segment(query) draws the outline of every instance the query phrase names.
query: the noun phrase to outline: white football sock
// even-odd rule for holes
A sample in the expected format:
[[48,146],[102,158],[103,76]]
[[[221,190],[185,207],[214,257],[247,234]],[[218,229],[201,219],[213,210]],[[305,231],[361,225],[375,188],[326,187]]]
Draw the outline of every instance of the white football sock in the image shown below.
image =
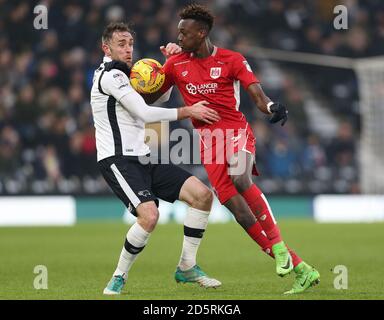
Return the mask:
[[127,234],[124,246],[123,246],[117,267],[113,275],[113,276],[118,275],[123,275],[124,279],[127,279],[128,273],[131,267],[138,256],[138,255],[144,248],[148,241],[150,233],[146,232],[137,222],[132,225]]
[[196,255],[204,232],[206,228],[208,223],[209,211],[204,211],[190,207],[189,206],[187,213],[184,223],[184,237],[182,251],[179,263],[179,268],[184,271],[189,269],[196,265]]

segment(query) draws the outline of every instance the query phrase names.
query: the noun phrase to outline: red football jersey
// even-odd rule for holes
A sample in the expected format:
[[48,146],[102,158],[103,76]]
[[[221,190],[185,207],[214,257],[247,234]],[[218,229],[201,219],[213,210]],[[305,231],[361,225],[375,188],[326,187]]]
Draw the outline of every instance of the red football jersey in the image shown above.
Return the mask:
[[240,99],[240,84],[246,89],[250,84],[260,82],[253,73],[246,59],[239,53],[226,49],[214,47],[212,55],[205,58],[197,58],[191,53],[182,53],[173,56],[168,59],[164,66],[164,70],[166,75],[166,79],[161,91],[165,92],[173,85],[177,86],[183,98],[186,105],[191,105],[205,99],[209,103],[208,107],[216,110],[219,114],[222,120],[212,125],[207,124],[196,120],[192,120],[194,127],[198,129],[203,128],[208,128],[212,129],[216,127],[225,128],[245,128],[246,120],[242,112],[239,111]]

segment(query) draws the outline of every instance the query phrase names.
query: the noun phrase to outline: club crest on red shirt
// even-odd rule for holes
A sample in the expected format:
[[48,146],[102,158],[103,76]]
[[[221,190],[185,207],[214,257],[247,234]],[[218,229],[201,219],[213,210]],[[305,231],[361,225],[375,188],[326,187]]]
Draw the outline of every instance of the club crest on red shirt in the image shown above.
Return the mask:
[[221,67],[212,67],[210,70],[210,77],[214,79],[216,79],[220,77],[221,73]]

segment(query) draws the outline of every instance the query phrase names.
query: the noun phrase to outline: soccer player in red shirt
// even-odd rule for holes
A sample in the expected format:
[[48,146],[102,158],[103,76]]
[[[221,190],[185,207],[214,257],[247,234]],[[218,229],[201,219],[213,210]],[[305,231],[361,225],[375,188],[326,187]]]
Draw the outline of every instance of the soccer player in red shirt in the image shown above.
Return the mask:
[[196,4],[192,4],[185,7],[180,14],[181,19],[178,26],[178,46],[171,44],[160,48],[164,55],[168,58],[164,66],[166,81],[158,95],[164,94],[173,85],[177,85],[186,105],[191,105],[201,100],[209,101],[209,107],[219,112],[221,120],[212,124],[192,120],[194,127],[198,130],[201,140],[201,158],[211,183],[221,204],[225,205],[234,215],[237,221],[247,232],[251,238],[259,244],[263,251],[275,258],[277,275],[284,276],[294,270],[296,277],[293,288],[285,293],[299,293],[319,282],[320,275],[318,271],[306,263],[292,250],[286,246],[266,198],[262,192],[252,181],[252,174],[258,175],[254,162],[255,146],[255,137],[243,113],[239,111],[240,97],[240,84],[249,94],[261,112],[272,115],[270,122],[275,123],[281,121],[282,126],[287,120],[288,111],[282,104],[272,102],[264,93],[259,81],[253,73],[246,59],[239,53],[214,46],[209,39],[209,33],[212,27],[214,18],[205,7]]

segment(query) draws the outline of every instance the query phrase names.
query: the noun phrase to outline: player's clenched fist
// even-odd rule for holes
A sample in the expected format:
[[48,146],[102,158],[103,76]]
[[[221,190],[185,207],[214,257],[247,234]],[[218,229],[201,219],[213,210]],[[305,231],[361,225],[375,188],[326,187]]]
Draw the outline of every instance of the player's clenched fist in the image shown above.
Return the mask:
[[288,111],[285,106],[282,105],[278,103],[273,103],[269,108],[270,112],[273,114],[269,121],[271,123],[276,123],[282,120],[281,125],[282,127],[288,119]]

